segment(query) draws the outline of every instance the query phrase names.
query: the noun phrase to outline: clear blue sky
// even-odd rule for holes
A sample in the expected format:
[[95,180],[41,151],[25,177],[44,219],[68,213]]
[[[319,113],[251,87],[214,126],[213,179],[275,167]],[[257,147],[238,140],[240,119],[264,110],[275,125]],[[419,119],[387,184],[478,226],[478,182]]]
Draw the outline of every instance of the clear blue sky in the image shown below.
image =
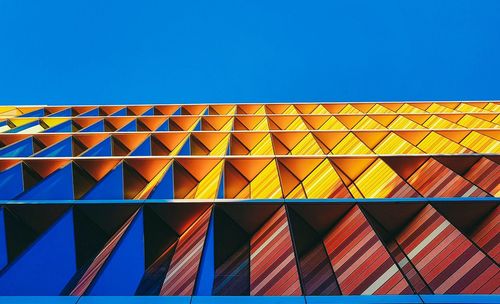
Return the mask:
[[0,104],[54,104],[170,102],[194,102],[340,100],[421,100],[500,99],[500,0],[417,0],[377,1],[373,0],[279,1],[236,0],[218,1],[172,1],[36,0],[30,1],[0,0]]

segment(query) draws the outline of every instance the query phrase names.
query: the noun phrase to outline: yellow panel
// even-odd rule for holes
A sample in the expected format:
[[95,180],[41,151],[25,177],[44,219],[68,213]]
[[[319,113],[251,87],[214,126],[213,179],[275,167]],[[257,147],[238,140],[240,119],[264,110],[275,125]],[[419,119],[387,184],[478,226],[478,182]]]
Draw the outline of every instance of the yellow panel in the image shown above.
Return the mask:
[[378,154],[419,154],[423,153],[422,151],[394,133],[391,133],[386,137],[374,148],[374,152]]
[[365,116],[352,128],[355,129],[359,130],[364,129],[387,129],[373,119],[369,117]]
[[196,193],[194,199],[215,199],[217,195],[219,183],[220,183],[221,176],[223,165],[223,161],[220,161],[200,182],[196,188]]
[[260,142],[256,144],[254,148],[250,151],[250,155],[273,155],[274,153],[271,137],[268,133]]
[[432,132],[422,140],[417,146],[419,148],[425,152],[432,154],[449,154],[462,153],[466,152],[466,148],[450,140],[445,137],[434,132]]
[[227,149],[229,143],[230,135],[228,134],[222,139],[220,143],[215,146],[213,150],[208,154],[218,156],[226,155]]
[[478,107],[470,105],[470,104],[461,103],[457,108],[454,108],[457,110],[463,112],[488,112],[488,111]]
[[433,129],[440,129],[455,128],[459,128],[457,129],[464,128],[460,126],[447,120],[442,118],[435,115],[431,115],[424,123],[423,125],[428,128]]
[[[269,130],[268,122],[267,121],[267,117],[263,119],[254,127],[253,131],[254,130],[267,131]],[[264,109],[264,107],[261,107],[261,109]]]
[[495,140],[494,139],[474,131],[473,131],[460,142],[464,146],[478,153],[500,153],[500,142]]
[[318,130],[347,130],[347,128],[335,117],[333,116],[329,118]]
[[449,108],[436,103],[434,103],[429,107],[428,107],[426,111],[430,113],[438,113],[449,112],[453,112],[453,110]]
[[498,124],[496,125],[500,124],[500,115],[497,115],[493,121],[493,123]]
[[314,138],[310,132],[291,150],[291,154],[296,155],[324,155],[323,151],[317,142]]
[[388,128],[393,130],[400,129],[424,129],[426,128],[409,119],[403,116],[399,116],[393,121],[392,121]]
[[262,114],[266,114],[266,111],[264,106],[263,105],[254,113],[252,114],[258,115]]
[[355,183],[364,196],[368,198],[385,198],[390,196],[390,195],[400,183],[402,179],[386,164],[382,160],[378,159],[375,163],[370,166],[361,176],[356,179]]
[[353,197],[354,198],[363,198],[363,196],[357,187],[353,184],[351,184],[348,188],[349,191]]
[[250,182],[251,194],[251,198],[256,199],[260,198],[264,198],[275,199],[282,198],[282,194],[279,177],[275,160],[273,160]]
[[348,104],[338,113],[341,114],[362,114],[364,113],[354,107],[350,104]]
[[[232,118],[219,130],[222,131],[231,131],[233,127],[233,124],[234,118]],[[233,109],[232,111],[234,111]]]
[[318,115],[321,114],[328,115],[330,114],[329,111],[320,104],[321,105],[319,105],[309,114],[314,114]]
[[387,108],[379,104],[375,104],[368,112],[369,113],[380,113],[389,114],[393,114],[394,112]]
[[337,188],[336,184],[337,185],[342,182],[338,175],[332,166],[329,160],[325,159],[304,179],[302,183],[305,189],[308,198],[329,198],[330,195],[333,189]]
[[404,105],[397,110],[397,113],[427,113],[427,112],[411,105],[405,103]]
[[309,130],[308,128],[303,121],[301,117],[297,117],[286,129],[287,130]]
[[189,137],[187,135],[186,138],[182,140],[180,144],[179,144],[171,151],[170,155],[173,156],[177,155],[182,148]]
[[288,199],[298,199],[307,198],[306,194],[302,185],[303,184],[300,184],[292,190],[286,197]]
[[468,128],[498,128],[499,126],[495,124],[485,120],[467,114],[462,118],[458,121],[458,124]]
[[352,133],[349,133],[340,143],[335,146],[331,153],[332,154],[340,155],[359,154],[373,154],[373,152],[359,139]]
[[484,109],[489,111],[492,112],[500,112],[500,105],[495,103],[488,103],[484,108]]
[[292,105],[291,105],[281,114],[298,114],[298,113],[294,106]]
[[69,118],[43,118],[42,121],[50,127],[53,127],[69,120]]
[[30,123],[39,119],[37,118],[14,118],[9,121],[17,127],[24,125],[28,123]]

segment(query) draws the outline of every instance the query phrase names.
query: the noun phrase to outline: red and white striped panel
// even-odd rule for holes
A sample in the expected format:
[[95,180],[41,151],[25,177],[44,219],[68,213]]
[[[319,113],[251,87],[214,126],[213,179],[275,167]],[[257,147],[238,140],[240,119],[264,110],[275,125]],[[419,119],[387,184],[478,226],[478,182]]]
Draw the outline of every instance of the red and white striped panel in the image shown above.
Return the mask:
[[296,261],[290,231],[284,205],[251,237],[250,244],[250,295],[302,295]]
[[427,204],[396,238],[402,249],[435,294],[487,294],[494,293],[500,286],[499,267],[462,234],[431,206]]
[[391,258],[388,252],[363,214],[358,206],[354,206],[332,229],[326,236],[324,240],[325,246],[338,281],[342,294],[350,295],[363,294],[409,294],[413,293],[410,287],[400,271]]
[[450,169],[446,167],[434,159],[430,158],[414,173],[407,179],[408,183],[414,187],[423,197],[483,197],[488,196],[488,194]]
[[500,263],[500,207],[497,206],[479,225],[474,231],[471,235],[471,239],[480,247],[492,258],[494,259],[496,263]]
[[161,290],[160,295],[192,295],[202,254],[211,214],[211,208],[199,217],[192,226],[181,235]]
[[466,178],[480,187],[489,193],[493,196],[498,196],[500,193],[500,166],[492,160],[482,157],[479,161],[472,166],[464,176]]

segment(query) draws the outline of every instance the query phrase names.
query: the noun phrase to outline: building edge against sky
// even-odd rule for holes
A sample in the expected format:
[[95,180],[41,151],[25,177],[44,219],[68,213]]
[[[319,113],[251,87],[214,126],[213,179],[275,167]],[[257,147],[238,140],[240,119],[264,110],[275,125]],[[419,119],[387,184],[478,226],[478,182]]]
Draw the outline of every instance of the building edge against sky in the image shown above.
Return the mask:
[[[75,296],[37,299],[49,302],[86,303],[125,301],[117,296],[133,296],[127,300],[148,303],[167,299],[173,303],[232,303],[234,296],[261,295],[237,299],[251,303],[328,303],[349,301],[406,303],[465,302],[497,302],[500,285],[499,254],[500,106],[496,101],[430,102],[407,102],[138,105],[0,107],[0,296]],[[19,302],[23,298],[2,298]],[[180,296],[169,298],[140,296]]]

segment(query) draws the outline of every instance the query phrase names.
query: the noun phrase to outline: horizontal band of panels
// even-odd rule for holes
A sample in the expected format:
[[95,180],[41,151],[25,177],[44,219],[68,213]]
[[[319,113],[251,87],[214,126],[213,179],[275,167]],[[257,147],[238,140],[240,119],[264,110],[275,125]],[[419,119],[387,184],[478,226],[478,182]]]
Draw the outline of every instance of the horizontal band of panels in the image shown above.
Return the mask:
[[183,204],[152,204],[130,205],[126,204],[78,205],[57,204],[0,206],[0,295],[49,296],[65,295],[80,296],[152,296],[156,295],[199,296],[293,296],[480,294],[494,294],[498,293],[500,270],[498,266],[500,255],[498,220],[500,216],[498,202],[493,202],[375,203],[371,202],[326,204],[311,202],[304,204],[256,204],[246,203],[224,204],[197,203]]

